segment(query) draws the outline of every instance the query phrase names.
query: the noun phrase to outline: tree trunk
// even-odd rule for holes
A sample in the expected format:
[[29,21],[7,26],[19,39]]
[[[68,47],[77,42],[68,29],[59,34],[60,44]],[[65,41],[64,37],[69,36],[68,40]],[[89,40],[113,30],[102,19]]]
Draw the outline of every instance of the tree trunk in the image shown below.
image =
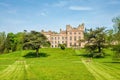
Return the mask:
[[101,43],[99,41],[98,46],[98,52],[101,53]]
[[98,46],[98,52],[101,53],[101,48],[102,47]]
[[37,47],[36,52],[37,58],[39,55],[39,47],[38,49]]

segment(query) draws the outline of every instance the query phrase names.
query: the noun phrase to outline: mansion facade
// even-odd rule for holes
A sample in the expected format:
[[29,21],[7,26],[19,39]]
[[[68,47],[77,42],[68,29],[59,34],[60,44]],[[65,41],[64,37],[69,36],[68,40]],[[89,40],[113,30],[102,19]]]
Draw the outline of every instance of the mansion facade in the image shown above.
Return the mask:
[[71,47],[84,47],[84,43],[82,41],[80,44],[79,40],[82,39],[84,39],[84,24],[79,25],[77,28],[75,28],[70,25],[66,25],[66,30],[62,30],[61,28],[59,33],[58,33],[51,31],[46,31],[42,30],[41,33],[42,33],[48,38],[48,42],[49,40],[51,44],[51,47],[54,47],[52,48],[57,47],[58,47],[59,44],[66,44],[66,47],[70,48]]

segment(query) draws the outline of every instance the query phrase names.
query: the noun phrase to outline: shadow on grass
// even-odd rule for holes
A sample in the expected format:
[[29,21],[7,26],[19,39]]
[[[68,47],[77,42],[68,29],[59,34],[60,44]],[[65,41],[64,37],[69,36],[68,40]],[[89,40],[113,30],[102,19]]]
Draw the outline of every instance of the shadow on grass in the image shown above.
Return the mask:
[[111,63],[120,64],[120,58],[113,58],[112,61],[107,61],[102,63]]
[[42,57],[46,57],[51,56],[46,53],[39,53],[37,57],[37,54],[34,52],[30,52],[28,53],[22,57],[29,58],[35,58]]
[[76,56],[81,56],[86,57],[90,57],[90,55],[88,54],[76,54]]
[[90,58],[88,57],[100,58],[104,58],[108,56],[112,56],[110,54],[102,53],[84,53],[80,54],[76,54],[76,56],[80,56],[88,58],[86,57]]
[[102,62],[105,63],[111,63],[120,64],[120,61],[113,61],[109,62]]

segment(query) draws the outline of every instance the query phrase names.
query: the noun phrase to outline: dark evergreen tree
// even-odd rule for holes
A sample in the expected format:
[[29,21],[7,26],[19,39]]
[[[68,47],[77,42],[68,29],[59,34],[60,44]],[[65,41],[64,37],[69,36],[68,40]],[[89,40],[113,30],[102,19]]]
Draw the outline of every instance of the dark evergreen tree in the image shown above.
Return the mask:
[[96,30],[91,29],[90,28],[86,34],[85,39],[86,43],[85,48],[88,50],[86,51],[90,51],[90,55],[93,57],[99,57],[97,56],[101,57],[99,56],[104,56],[104,52],[103,54],[102,50],[105,46],[106,41],[105,43],[105,37],[106,33],[105,32],[105,28],[103,27],[99,28],[94,29]]
[[39,51],[39,50],[43,45],[44,44],[47,42],[47,39],[42,33],[34,31],[33,31],[26,33],[24,39],[24,44],[23,48],[26,49],[31,49],[36,50],[36,54],[38,57],[39,55],[38,56]]

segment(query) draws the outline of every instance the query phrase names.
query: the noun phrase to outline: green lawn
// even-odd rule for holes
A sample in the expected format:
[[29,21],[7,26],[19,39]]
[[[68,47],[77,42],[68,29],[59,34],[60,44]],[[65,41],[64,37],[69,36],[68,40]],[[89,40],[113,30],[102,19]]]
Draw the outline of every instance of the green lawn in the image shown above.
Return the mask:
[[0,55],[0,80],[120,80],[120,76],[119,78],[120,72],[120,64],[118,63],[112,63],[110,62],[111,60],[110,56],[107,57],[102,59],[93,59],[90,63],[86,62],[86,58],[81,57],[83,56],[78,56],[79,54],[84,53],[84,50],[79,51],[79,50],[68,49],[62,50],[58,48],[42,48],[44,49],[40,49],[40,57],[36,58],[32,52],[35,52],[31,50],[23,51],[17,51],[12,53]]
[[[88,59],[87,58],[83,58],[82,61],[86,67],[96,79],[97,80],[120,80],[120,62],[114,62],[112,59],[113,52],[109,49],[105,49],[104,51],[106,54],[105,58],[92,58],[91,62],[87,62]],[[82,53],[86,51],[83,50],[78,50],[76,51],[77,55],[79,55],[84,54]]]

